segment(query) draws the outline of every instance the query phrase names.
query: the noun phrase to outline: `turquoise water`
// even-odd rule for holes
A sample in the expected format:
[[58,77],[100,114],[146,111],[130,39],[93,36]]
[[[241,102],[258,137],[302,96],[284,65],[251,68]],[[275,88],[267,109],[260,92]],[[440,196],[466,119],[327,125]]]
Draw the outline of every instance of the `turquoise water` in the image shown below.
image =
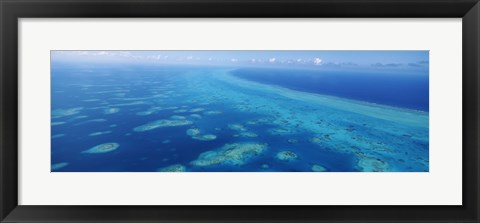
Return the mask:
[[243,172],[303,172],[318,171],[341,172],[429,172],[429,140],[428,109],[412,109],[408,105],[395,107],[385,103],[377,103],[295,89],[277,83],[273,84],[233,75],[239,68],[224,68],[214,67],[131,65],[55,63],[52,67],[52,154],[52,171],[65,172],[144,172],[167,171],[218,172],[230,171]]

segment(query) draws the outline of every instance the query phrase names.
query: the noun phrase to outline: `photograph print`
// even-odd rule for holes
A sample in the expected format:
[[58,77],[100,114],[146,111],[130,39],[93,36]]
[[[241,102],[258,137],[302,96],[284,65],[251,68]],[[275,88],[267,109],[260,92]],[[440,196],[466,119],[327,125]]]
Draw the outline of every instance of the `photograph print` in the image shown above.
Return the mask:
[[380,50],[279,50],[161,51],[68,51],[56,50],[51,52],[51,172],[429,172],[429,51]]

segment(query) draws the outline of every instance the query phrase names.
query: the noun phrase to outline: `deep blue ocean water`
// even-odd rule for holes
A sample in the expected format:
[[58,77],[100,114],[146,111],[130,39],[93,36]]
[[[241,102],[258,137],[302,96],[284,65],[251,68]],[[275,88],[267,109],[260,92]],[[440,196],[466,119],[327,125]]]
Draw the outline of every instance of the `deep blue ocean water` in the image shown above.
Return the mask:
[[[52,112],[51,145],[52,171],[79,172],[138,172],[171,171],[173,167],[182,171],[239,171],[243,172],[304,171],[322,171],[345,172],[367,171],[420,172],[428,171],[428,113],[414,110],[428,111],[428,78],[394,75],[390,78],[353,74],[341,74],[316,78],[314,73],[302,70],[294,71],[285,71],[258,69],[230,69],[210,67],[101,64],[81,64],[53,63],[51,84]],[[92,153],[84,152],[94,147],[107,143],[116,143],[119,147],[111,151]],[[145,131],[135,131],[139,127],[158,120],[167,124]],[[314,92],[339,97],[335,98],[306,95],[301,92]],[[342,97],[392,106],[382,106],[342,99]],[[194,137],[187,133],[190,128],[201,131]],[[280,158],[284,151],[295,155],[284,158]],[[215,135],[214,139],[198,140],[207,135]]]
[[428,75],[415,73],[411,74],[386,72],[379,73],[377,72],[355,71],[335,71],[313,70],[284,69],[264,68],[243,68],[235,71],[234,74],[239,77],[267,84],[272,84],[281,86],[295,90],[322,94],[387,105],[424,111],[429,111],[429,79]]

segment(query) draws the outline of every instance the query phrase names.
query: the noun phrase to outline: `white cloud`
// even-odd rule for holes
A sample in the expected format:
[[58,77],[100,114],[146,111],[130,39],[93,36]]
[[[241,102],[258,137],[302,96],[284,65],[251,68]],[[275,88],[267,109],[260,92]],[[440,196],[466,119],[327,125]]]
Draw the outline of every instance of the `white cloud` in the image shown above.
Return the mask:
[[118,54],[121,56],[129,56],[132,54],[130,52],[120,51]]
[[235,58],[233,58],[232,57],[231,62],[237,62],[239,60]]
[[274,63],[276,60],[276,58],[271,58],[270,57],[269,62]]
[[313,62],[315,65],[321,65],[322,61],[320,58],[315,58]]

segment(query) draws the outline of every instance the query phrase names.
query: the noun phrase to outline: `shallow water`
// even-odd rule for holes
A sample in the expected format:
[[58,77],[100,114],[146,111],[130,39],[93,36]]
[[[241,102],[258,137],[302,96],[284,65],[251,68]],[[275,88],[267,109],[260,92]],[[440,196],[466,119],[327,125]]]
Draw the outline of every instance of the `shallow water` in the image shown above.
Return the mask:
[[[52,171],[79,172],[111,172],[194,171],[206,172],[215,171],[267,172],[280,171],[309,171],[351,172],[362,171],[423,172],[429,170],[428,112],[394,107],[294,90],[241,78],[233,74],[237,69],[206,67],[181,67],[126,65],[93,65],[53,64],[52,72]],[[106,143],[116,143],[118,147],[98,153],[81,153]]]

